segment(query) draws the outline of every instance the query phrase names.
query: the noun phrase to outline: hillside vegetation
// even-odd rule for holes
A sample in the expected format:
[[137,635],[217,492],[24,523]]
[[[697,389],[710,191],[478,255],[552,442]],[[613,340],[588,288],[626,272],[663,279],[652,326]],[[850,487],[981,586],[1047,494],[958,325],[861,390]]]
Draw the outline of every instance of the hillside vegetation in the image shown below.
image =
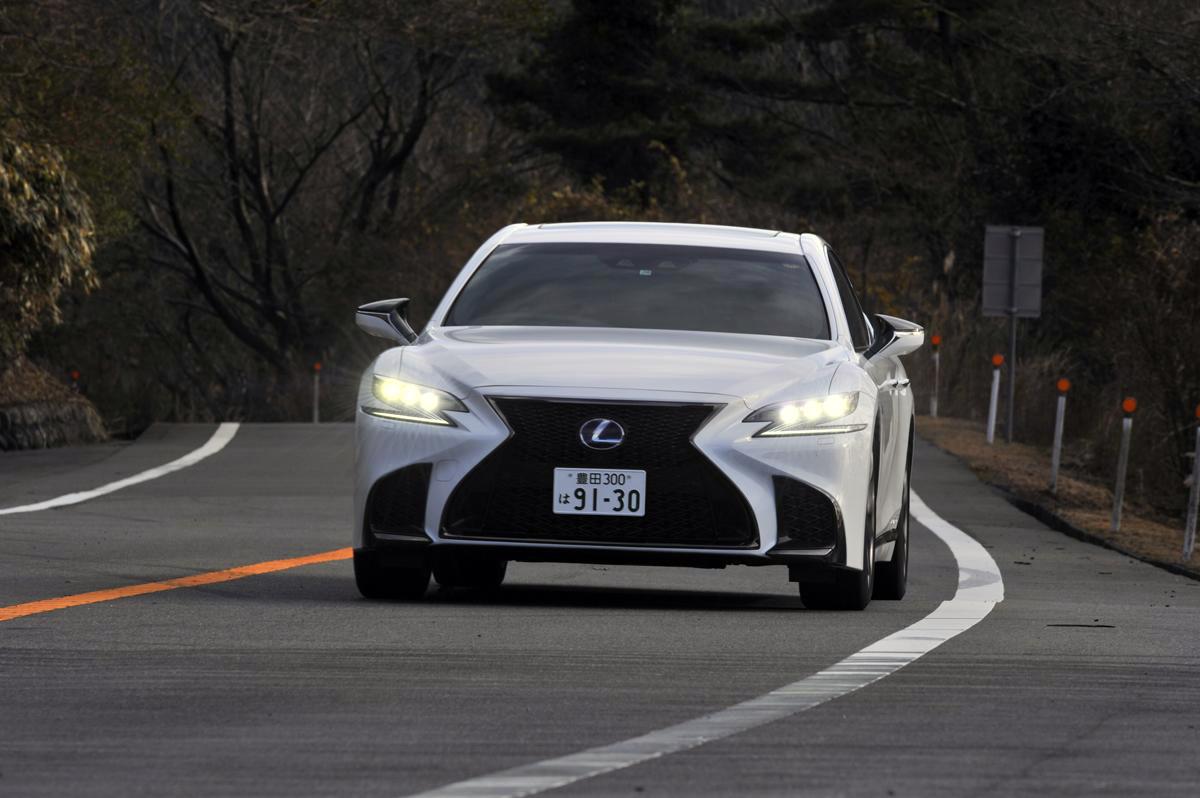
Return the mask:
[[[1006,325],[979,315],[982,239],[986,223],[1039,224],[1047,228],[1044,316],[1022,325],[1017,437],[1038,442],[1049,437],[1055,377],[1074,381],[1068,436],[1095,474],[1111,469],[1121,395],[1141,400],[1133,460],[1153,503],[1177,511],[1200,386],[1200,359],[1194,340],[1200,311],[1200,14],[1189,0],[1063,0],[1047,4],[1007,0],[490,0],[154,0],[14,0],[0,6],[0,133],[6,153],[19,146],[62,168],[79,191],[48,200],[73,216],[56,246],[90,251],[71,263],[33,256],[0,262],[0,298],[30,297],[29,312],[4,312],[0,337],[52,370],[78,369],[108,422],[135,428],[155,419],[305,419],[312,362],[325,364],[326,418],[349,417],[352,385],[377,344],[355,333],[351,310],[367,300],[407,294],[420,318],[481,239],[507,221],[631,219],[725,223],[819,232],[837,246],[873,310],[910,317],[944,334],[942,411],[977,418],[985,412],[989,354],[1005,349]],[[0,233],[10,236],[12,209],[0,202]],[[928,352],[911,358],[920,386]]]

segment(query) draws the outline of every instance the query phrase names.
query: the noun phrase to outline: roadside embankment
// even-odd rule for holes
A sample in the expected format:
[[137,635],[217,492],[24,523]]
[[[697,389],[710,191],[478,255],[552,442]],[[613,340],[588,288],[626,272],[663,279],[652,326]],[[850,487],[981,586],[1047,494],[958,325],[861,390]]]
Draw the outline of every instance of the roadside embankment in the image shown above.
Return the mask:
[[0,450],[34,449],[102,441],[108,438],[102,419],[90,401],[26,359],[19,359],[0,373]]
[[1049,492],[1050,454],[1049,449],[1020,443],[1007,444],[998,439],[993,445],[987,445],[984,424],[955,418],[918,416],[917,433],[927,441],[960,459],[982,480],[1002,490],[1014,504],[1048,524],[1068,534],[1098,543],[1175,571],[1200,577],[1200,555],[1187,562],[1182,561],[1182,522],[1173,525],[1153,516],[1151,511],[1126,497],[1120,531],[1114,532],[1110,529],[1113,495],[1111,488],[1066,469],[1060,472],[1056,495]]

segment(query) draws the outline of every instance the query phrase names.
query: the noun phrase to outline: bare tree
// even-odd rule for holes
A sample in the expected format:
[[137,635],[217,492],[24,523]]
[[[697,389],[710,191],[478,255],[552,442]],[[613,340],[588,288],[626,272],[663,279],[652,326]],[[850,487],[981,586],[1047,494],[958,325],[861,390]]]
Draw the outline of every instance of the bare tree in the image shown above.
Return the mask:
[[358,268],[346,259],[372,237],[385,236],[437,191],[436,174],[417,165],[444,100],[469,77],[474,42],[447,31],[398,29],[371,17],[313,16],[310,5],[179,5],[161,19],[158,45],[168,63],[185,113],[154,122],[156,168],[150,171],[142,197],[141,225],[154,242],[148,256],[155,266],[186,279],[195,297],[174,300],[187,320],[183,342],[202,350],[193,321],[208,316],[276,376],[258,387],[265,392],[281,390],[306,359],[329,345],[335,334],[325,309],[329,287]]

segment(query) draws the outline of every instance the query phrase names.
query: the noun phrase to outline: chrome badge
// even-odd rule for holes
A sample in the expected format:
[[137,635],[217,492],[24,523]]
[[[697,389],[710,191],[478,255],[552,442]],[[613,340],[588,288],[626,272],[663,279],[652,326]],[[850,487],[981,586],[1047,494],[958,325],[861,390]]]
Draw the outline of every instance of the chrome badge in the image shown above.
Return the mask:
[[589,448],[596,450],[607,450],[614,449],[622,443],[625,437],[625,431],[618,422],[608,419],[592,419],[584,423],[580,429],[579,436],[582,443]]

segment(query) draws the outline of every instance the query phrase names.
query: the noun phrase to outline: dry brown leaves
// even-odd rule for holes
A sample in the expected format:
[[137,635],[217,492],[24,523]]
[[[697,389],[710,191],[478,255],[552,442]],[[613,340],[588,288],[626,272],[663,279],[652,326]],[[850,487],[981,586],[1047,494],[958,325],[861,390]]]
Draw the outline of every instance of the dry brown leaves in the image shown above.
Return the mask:
[[1018,443],[1008,444],[999,439],[991,446],[987,445],[983,423],[960,419],[922,416],[917,419],[918,435],[961,460],[983,481],[998,487],[1021,499],[1035,504],[1067,521],[1070,525],[1139,558],[1183,568],[1200,576],[1200,556],[1195,555],[1186,563],[1181,560],[1183,523],[1172,525],[1147,518],[1147,510],[1127,502],[1123,510],[1120,532],[1109,531],[1113,496],[1112,489],[1072,473],[1065,466],[1059,473],[1057,497],[1049,492],[1050,449]]

